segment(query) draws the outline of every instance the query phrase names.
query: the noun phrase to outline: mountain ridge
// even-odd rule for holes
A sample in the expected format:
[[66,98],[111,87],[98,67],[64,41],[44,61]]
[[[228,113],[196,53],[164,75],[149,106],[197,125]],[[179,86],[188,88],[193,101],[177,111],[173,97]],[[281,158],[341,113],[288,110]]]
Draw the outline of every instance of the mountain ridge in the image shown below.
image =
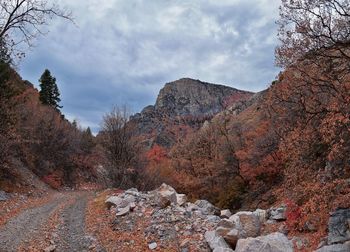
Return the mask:
[[171,128],[175,125],[179,126],[184,125],[194,129],[199,128],[203,123],[233,104],[238,101],[247,100],[254,95],[254,93],[219,84],[215,84],[189,78],[182,78],[175,81],[166,83],[159,93],[156,100],[155,104],[147,106],[140,112],[131,117],[131,121],[134,125],[139,135],[147,135],[151,141],[146,145],[158,144],[167,147],[173,145],[175,139],[172,132]]

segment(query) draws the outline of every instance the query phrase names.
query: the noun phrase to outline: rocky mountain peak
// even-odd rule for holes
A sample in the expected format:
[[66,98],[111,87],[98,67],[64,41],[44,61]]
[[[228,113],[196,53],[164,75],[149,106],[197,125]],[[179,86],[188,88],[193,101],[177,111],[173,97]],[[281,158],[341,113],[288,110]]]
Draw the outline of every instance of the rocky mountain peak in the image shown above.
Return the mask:
[[168,83],[161,90],[159,94],[155,105],[155,109],[167,112],[172,115],[177,115],[181,116],[190,115],[195,116],[212,115],[221,111],[231,96],[241,96],[252,95],[252,93],[240,90],[226,86],[208,83],[188,78],[183,78],[176,81]]
[[251,99],[253,93],[236,89],[231,87],[204,82],[188,78],[181,79],[167,83],[160,91],[155,104],[145,107],[141,112],[136,114],[131,118],[131,122],[135,124],[139,135],[143,135],[147,140],[147,147],[155,143],[164,146],[169,147],[175,143],[177,128],[175,128],[185,124],[193,129],[199,129],[205,121],[210,119],[217,114],[238,101]]

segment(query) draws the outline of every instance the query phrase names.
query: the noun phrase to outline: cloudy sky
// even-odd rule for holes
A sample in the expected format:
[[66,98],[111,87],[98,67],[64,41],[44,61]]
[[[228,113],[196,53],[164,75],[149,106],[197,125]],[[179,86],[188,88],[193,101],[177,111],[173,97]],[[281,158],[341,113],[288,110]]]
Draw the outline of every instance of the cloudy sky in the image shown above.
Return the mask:
[[279,0],[73,0],[59,0],[60,5],[73,11],[76,26],[60,19],[53,20],[49,28],[50,33],[36,41],[36,47],[29,52],[19,67],[22,77],[37,85],[38,80],[45,68],[49,69],[57,79],[62,98],[63,112],[69,119],[77,119],[82,126],[90,126],[97,132],[103,115],[110,110],[113,105],[128,104],[136,113],[147,105],[154,103],[159,90],[165,83],[184,77],[188,77],[214,83],[223,84],[245,90],[260,91],[267,87],[275,77],[279,70],[274,65],[274,49],[277,43],[275,21],[278,16]]

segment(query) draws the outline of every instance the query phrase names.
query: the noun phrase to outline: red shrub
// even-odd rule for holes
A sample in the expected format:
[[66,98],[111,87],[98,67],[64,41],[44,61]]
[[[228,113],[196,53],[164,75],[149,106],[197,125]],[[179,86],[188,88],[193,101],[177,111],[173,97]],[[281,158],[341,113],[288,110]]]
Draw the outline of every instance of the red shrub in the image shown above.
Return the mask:
[[286,200],[285,202],[287,206],[286,215],[287,219],[286,221],[287,227],[291,229],[295,229],[299,223],[300,222],[301,214],[301,210],[300,208],[294,201],[290,200]]
[[57,174],[53,173],[43,177],[42,179],[43,181],[54,189],[59,189],[62,185],[62,178]]

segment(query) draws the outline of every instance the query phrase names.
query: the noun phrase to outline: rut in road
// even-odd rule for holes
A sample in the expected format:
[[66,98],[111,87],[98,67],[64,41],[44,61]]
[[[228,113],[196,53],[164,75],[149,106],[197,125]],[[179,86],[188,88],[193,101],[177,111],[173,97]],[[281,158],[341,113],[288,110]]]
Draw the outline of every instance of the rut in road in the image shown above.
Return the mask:
[[89,195],[88,193],[80,193],[75,195],[73,203],[67,206],[64,210],[61,216],[62,220],[62,223],[59,228],[58,232],[57,251],[68,252],[78,252],[89,251],[89,248],[92,243],[92,239],[86,235],[85,230],[85,214],[86,206],[88,201]]

